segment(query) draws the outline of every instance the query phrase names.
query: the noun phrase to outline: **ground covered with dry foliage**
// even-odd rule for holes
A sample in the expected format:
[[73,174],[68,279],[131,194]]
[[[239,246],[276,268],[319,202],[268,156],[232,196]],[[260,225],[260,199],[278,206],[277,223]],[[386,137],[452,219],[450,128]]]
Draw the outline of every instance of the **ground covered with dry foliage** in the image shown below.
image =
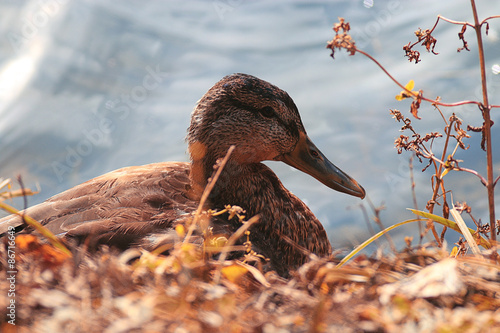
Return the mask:
[[[1,332],[121,332],[391,332],[500,332],[500,265],[475,257],[450,258],[448,253],[429,247],[406,250],[396,255],[359,256],[340,268],[331,260],[313,258],[288,279],[284,279],[271,272],[263,274],[257,268],[235,261],[218,261],[200,256],[199,247],[189,244],[177,247],[168,257],[135,250],[119,253],[106,250],[91,255],[82,250],[70,257],[32,235],[17,236],[15,263],[15,281],[10,279],[7,246],[1,245],[1,257],[0,290],[9,291],[14,285],[15,297],[7,297],[7,292],[2,292],[0,299]],[[15,327],[8,308],[12,298],[15,302]]]

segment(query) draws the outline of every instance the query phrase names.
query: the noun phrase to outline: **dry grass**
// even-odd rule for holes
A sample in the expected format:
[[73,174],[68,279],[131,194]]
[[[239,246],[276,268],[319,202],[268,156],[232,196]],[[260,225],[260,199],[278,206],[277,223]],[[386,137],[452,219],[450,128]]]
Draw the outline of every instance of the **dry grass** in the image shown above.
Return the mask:
[[[179,247],[168,256],[158,256],[143,251],[138,260],[136,249],[121,254],[106,250],[90,255],[81,249],[72,257],[67,257],[50,245],[43,245],[34,235],[18,236],[16,263],[16,326],[9,325],[6,309],[8,300],[3,294],[0,298],[1,331],[34,332],[314,332],[328,331],[355,332],[365,331],[410,332],[414,331],[465,332],[500,331],[500,266],[472,257],[457,259],[448,258],[448,254],[432,248],[405,251],[391,257],[366,258],[362,256],[340,268],[324,259],[314,258],[286,280],[269,271],[264,276],[256,269],[234,261],[221,262],[203,258],[196,246]],[[0,290],[8,290],[6,253],[3,245],[0,250],[1,265]],[[213,281],[218,270],[222,272],[218,284]]]

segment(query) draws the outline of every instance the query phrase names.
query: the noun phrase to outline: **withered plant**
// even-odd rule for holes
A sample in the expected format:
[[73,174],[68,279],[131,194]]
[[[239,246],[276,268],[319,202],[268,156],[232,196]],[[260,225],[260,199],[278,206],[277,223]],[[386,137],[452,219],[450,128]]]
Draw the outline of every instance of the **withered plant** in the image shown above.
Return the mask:
[[[334,24],[335,37],[327,44],[333,58],[337,50],[346,49],[350,56],[360,53],[367,57],[380,67],[383,72],[403,90],[396,96],[396,100],[413,99],[409,112],[415,119],[420,120],[419,112],[422,102],[428,102],[440,114],[444,124],[444,133],[434,132],[423,134],[417,132],[412,124],[412,120],[397,109],[391,109],[390,113],[396,121],[402,124],[401,135],[394,141],[399,155],[404,151],[411,151],[422,163],[426,163],[422,171],[431,168],[434,172],[431,178],[432,195],[426,206],[428,213],[415,210],[413,212],[428,219],[427,227],[421,237],[428,231],[431,230],[438,245],[442,245],[447,227],[451,227],[465,235],[465,240],[475,253],[479,252],[476,243],[487,248],[493,248],[493,257],[497,258],[496,247],[496,237],[500,232],[499,222],[495,216],[495,187],[500,177],[495,175],[493,165],[493,146],[491,130],[493,125],[490,115],[493,109],[500,108],[500,105],[493,105],[489,103],[483,43],[483,33],[488,34],[490,20],[500,18],[500,15],[491,16],[479,21],[475,1],[471,0],[473,23],[452,20],[439,15],[432,29],[417,29],[414,33],[417,40],[403,46],[403,50],[409,61],[417,64],[421,61],[420,52],[416,49],[421,45],[428,52],[438,56],[435,48],[438,41],[434,35],[435,29],[443,22],[460,26],[458,37],[463,45],[456,52],[471,51],[464,34],[471,28],[475,33],[481,78],[482,100],[465,100],[452,103],[444,103],[440,97],[432,98],[427,97],[422,90],[414,91],[414,80],[404,85],[388,72],[386,68],[368,53],[358,48],[349,33],[351,26],[343,18],[339,18],[339,22]],[[489,224],[483,225],[471,215],[471,207],[464,203],[453,203],[451,194],[444,181],[445,175],[452,171],[467,172],[473,174],[485,188],[488,201]],[[462,141],[474,132],[481,133],[481,149],[486,152],[486,174],[460,166],[460,161],[454,157],[458,149],[465,150],[470,148]],[[462,121],[453,113],[447,120],[441,109],[445,107],[456,107],[469,104],[475,105],[483,118],[482,126],[463,125]],[[467,229],[460,215],[463,211],[467,213],[476,225],[476,230]],[[443,150],[438,153],[433,152],[432,147],[435,140],[444,140]],[[444,225],[441,235],[437,234],[434,221]],[[442,217],[433,214],[436,205],[442,208]],[[464,240],[460,239],[457,244],[463,249]],[[450,213],[455,221],[448,220]],[[397,225],[415,221],[410,220]],[[487,240],[480,235],[486,236]]]

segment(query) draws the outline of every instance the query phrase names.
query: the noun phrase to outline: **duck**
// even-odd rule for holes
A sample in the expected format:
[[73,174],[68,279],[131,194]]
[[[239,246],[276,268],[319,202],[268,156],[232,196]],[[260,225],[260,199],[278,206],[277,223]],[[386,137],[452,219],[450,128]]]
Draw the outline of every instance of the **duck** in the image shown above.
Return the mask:
[[[258,216],[258,222],[251,226],[247,237],[256,253],[267,259],[269,267],[280,275],[286,276],[308,260],[311,254],[321,257],[331,256],[332,248],[324,227],[305,203],[284,187],[278,176],[262,161],[281,161],[313,177],[331,189],[363,199],[366,191],[356,181],[336,166],[318,149],[307,135],[296,104],[286,92],[268,82],[248,74],[237,73],[223,77],[198,101],[192,113],[186,139],[191,162],[164,162],[122,168],[94,178],[54,196],[43,202],[27,209],[25,213],[38,221],[53,233],[73,244],[87,244],[94,248],[104,245],[123,250],[132,247],[151,249],[158,248],[166,239],[170,239],[175,227],[193,216],[200,202],[202,194],[212,176],[216,163],[225,157],[230,147],[234,147],[202,209],[222,212],[227,205],[240,206],[248,217]],[[243,225],[241,219],[220,215],[210,218],[211,227],[230,235]],[[12,215],[0,219],[0,233],[5,233],[9,227],[24,233],[35,232],[24,225],[19,215]]]

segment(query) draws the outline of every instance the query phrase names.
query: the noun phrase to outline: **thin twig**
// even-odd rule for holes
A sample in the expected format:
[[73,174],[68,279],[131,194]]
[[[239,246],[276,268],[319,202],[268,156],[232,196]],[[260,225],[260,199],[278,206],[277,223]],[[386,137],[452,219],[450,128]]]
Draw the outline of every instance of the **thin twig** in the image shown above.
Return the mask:
[[491,16],[486,18],[482,20],[480,24],[481,26],[487,22],[487,21],[491,19],[500,18],[500,15],[493,15],[495,16]]
[[[368,196],[366,199],[371,207],[375,215],[373,219],[379,227],[382,230],[386,229],[385,228],[382,223],[380,216],[380,211],[385,208],[383,205],[376,208]],[[385,234],[385,236],[387,240],[392,251],[397,255],[397,251],[394,243],[392,239],[389,234]]]
[[[452,166],[454,167],[450,170],[457,171],[461,171],[470,173],[476,176],[480,179],[481,183],[486,186],[487,180],[478,172],[474,170],[458,166]],[[431,156],[427,157],[440,164],[440,166],[446,167],[446,162],[444,162],[433,155],[429,155]]]
[[[413,203],[415,210],[419,210],[418,208],[416,192],[415,190],[416,186],[414,178],[413,165],[413,163],[414,155],[411,155],[409,161],[410,177],[411,185],[411,189],[413,201]],[[424,236],[423,231],[423,226],[420,217],[418,219],[418,225],[420,238],[419,241],[419,245],[421,245]]]
[[[363,214],[368,229],[370,233],[370,236],[374,236],[376,233],[373,227],[370,222],[370,217],[369,219],[368,213],[364,205],[363,204],[359,204],[359,206]],[[378,240],[376,240],[377,245],[379,245],[378,242]]]
[[[369,54],[361,50],[356,48],[356,52],[358,52],[364,55],[374,62],[389,78],[401,88],[409,94],[414,95],[412,91],[408,89],[404,86],[398,81],[386,70],[382,64],[381,64],[374,58]],[[473,101],[469,100],[452,103],[445,103],[430,99],[425,97],[421,95],[420,97],[421,99],[430,103],[439,105],[445,107],[453,107],[465,105],[470,104],[480,105],[481,103],[477,101]]]
[[[441,15],[437,15],[438,19],[436,22],[434,27],[436,27],[437,24],[440,19],[452,24],[461,25],[466,25],[471,27],[474,28],[474,25],[468,22],[464,21],[458,21],[449,19]],[[433,28],[431,31],[432,31],[435,29]]]
[[235,148],[235,145],[230,146],[226,155],[219,165],[215,174],[205,188],[200,200],[200,202],[196,211],[193,219],[187,234],[184,239],[183,243],[187,243],[189,240],[195,228],[200,215],[206,201],[208,197],[219,177],[231,154]]
[[24,211],[28,208],[28,202],[27,197],[26,190],[23,183],[21,175],[18,175],[17,178],[17,180],[20,186],[23,198],[23,204],[24,206],[23,213],[24,215]]
[[[443,167],[446,165],[443,161],[446,155],[448,147],[449,141],[450,136],[453,123],[453,119],[446,127],[447,130],[445,142],[443,149],[441,160],[437,159],[434,155],[431,155],[430,158],[435,161],[439,164],[438,170],[436,170],[435,176],[436,182],[431,200],[430,201],[431,203],[428,209],[430,213],[433,213],[434,205],[436,201],[439,189],[441,186],[442,180],[442,176],[441,178]],[[433,223],[431,224],[431,220],[427,220],[431,227],[431,230],[437,242],[439,247],[441,247],[441,241],[437,234]],[[445,198],[445,192],[443,189],[443,198]],[[441,112],[436,105],[434,106]]]

